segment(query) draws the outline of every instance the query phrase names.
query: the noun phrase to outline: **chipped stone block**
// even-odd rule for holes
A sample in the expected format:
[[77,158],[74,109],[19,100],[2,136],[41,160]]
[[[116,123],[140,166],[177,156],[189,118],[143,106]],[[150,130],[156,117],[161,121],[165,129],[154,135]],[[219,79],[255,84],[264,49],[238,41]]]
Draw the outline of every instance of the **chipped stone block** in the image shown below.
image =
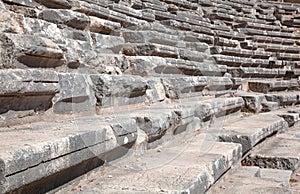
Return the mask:
[[39,18],[56,24],[64,24],[71,27],[84,30],[90,24],[90,20],[89,17],[84,14],[72,11],[73,10],[55,9],[45,9],[47,10],[43,10],[39,15]]
[[65,60],[63,58],[63,51],[54,42],[49,39],[40,37],[29,35],[5,34],[3,34],[0,39],[1,50],[0,50],[3,55],[2,61],[3,65],[15,66],[19,63],[23,64],[29,67],[56,67],[64,64]]
[[94,92],[92,88],[92,81],[88,75],[80,74],[63,74],[61,73],[57,76],[59,77],[60,91],[53,99],[53,111],[56,113],[69,113],[84,112],[88,112],[95,113],[96,99]]
[[0,108],[0,114],[10,113],[8,111],[15,111],[19,114],[18,112],[34,110],[35,111],[43,111],[49,109],[52,105],[51,101],[54,96],[60,89],[58,83],[58,77],[56,72],[49,70],[38,70],[34,69],[28,70],[23,70],[12,69],[8,70],[0,70],[0,102],[2,106]]
[[146,101],[146,92],[149,87],[146,80],[144,78],[137,76],[130,76],[126,75],[122,76],[102,75],[90,75],[93,83],[93,87],[95,91],[97,100],[97,106],[104,107],[118,107],[118,106],[142,103]]
[[114,22],[107,20],[92,16],[88,16],[90,17],[90,28],[89,28],[91,32],[107,34],[109,34],[121,28],[121,24],[116,22]]

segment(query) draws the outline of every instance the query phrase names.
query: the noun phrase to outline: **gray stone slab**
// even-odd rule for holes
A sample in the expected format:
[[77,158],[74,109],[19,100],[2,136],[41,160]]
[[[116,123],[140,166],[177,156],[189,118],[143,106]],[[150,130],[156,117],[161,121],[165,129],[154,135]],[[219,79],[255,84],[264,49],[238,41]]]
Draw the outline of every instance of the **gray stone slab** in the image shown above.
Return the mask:
[[99,75],[93,74],[95,75],[91,75],[91,78],[95,92],[97,100],[97,106],[106,107],[118,107],[118,106],[142,103],[146,102],[147,98],[147,94],[146,93],[148,88],[147,80],[139,76],[134,76],[124,75],[120,76],[104,75]]
[[56,24],[64,24],[74,28],[80,29],[84,30],[90,24],[90,20],[89,17],[84,14],[72,11],[73,10],[57,9],[46,9],[39,13],[39,18],[47,21],[52,22]]
[[265,169],[260,169],[256,167],[238,167],[238,168],[231,170],[222,177],[217,183],[213,185],[207,193],[209,194],[218,193],[222,193],[226,194],[229,193],[238,194],[243,192],[257,194],[262,193],[271,194],[275,193],[282,194],[287,194],[291,193],[288,182],[292,171],[288,171],[280,170],[276,171]]
[[299,94],[298,92],[294,92],[290,91],[292,92],[277,92],[266,94],[265,95],[267,100],[271,102],[276,102],[281,105],[288,105],[297,104],[299,101]]
[[255,145],[268,136],[272,134],[286,130],[288,126],[287,122],[282,118],[278,116],[272,114],[266,113],[261,113],[261,114],[245,118],[235,122],[229,124],[225,124],[222,129],[217,130],[218,135],[221,141],[230,142],[241,143],[243,147],[243,153],[247,152],[255,146]]
[[299,127],[295,127],[285,133],[280,134],[273,138],[265,142],[253,150],[251,152],[243,161],[244,164],[248,164],[254,166],[258,166],[264,168],[282,169],[287,170],[291,170],[293,171],[299,168],[300,163],[299,148],[300,150],[299,142],[299,138],[297,135],[299,132]]
[[131,56],[126,58],[129,63],[131,67],[128,71],[133,74],[146,76],[144,75],[158,76],[163,74],[168,76],[174,74],[182,75],[199,76],[211,76],[209,75],[220,76],[225,73],[223,69],[209,61],[205,61],[202,63],[191,61],[179,59],[168,58],[164,58],[152,56],[143,57],[137,56]]
[[13,70],[12,69],[8,70],[0,70],[0,82],[2,83],[0,87],[0,95],[3,96],[19,95],[23,94],[24,95],[30,95],[36,93],[44,94],[48,93],[50,94],[54,94],[59,91],[58,78],[58,74],[51,70],[40,70],[34,69],[22,70],[18,69]]
[[[203,193],[223,174],[229,167],[237,162],[241,156],[241,147],[235,144],[227,144],[212,142],[207,142],[203,141],[198,138],[189,143],[189,140],[184,140],[178,144],[167,144],[158,152],[155,150],[150,150],[143,155],[133,160],[129,157],[112,164],[112,167],[102,169],[109,173],[99,176],[100,170],[95,171],[89,176],[97,179],[83,192],[101,192],[129,193],[150,193],[173,192],[180,192]],[[57,193],[64,193],[74,188],[75,184],[62,189]],[[206,144],[211,144],[210,150],[204,149],[201,145]],[[81,179],[80,182],[85,182],[89,179]],[[179,155],[178,150],[183,150]],[[114,166],[118,166],[117,170]]]
[[296,80],[252,80],[247,82],[250,90],[254,92],[268,93],[269,92],[276,91],[293,90],[300,86]]
[[[6,138],[8,142],[14,139],[14,145],[4,141],[0,152],[1,164],[1,185],[0,190],[4,193],[49,176],[78,164],[84,161],[98,156],[104,161],[106,160],[105,155],[100,155],[119,147],[134,142],[136,138],[136,125],[135,121],[131,119],[121,120],[109,120],[105,121],[100,117],[84,117],[70,123],[64,122],[58,124],[42,123],[33,124],[31,129],[21,129],[13,131],[1,132],[1,137]],[[25,135],[30,130],[31,138]]]
[[53,100],[53,111],[56,113],[65,113],[86,112],[95,112],[96,100],[95,94],[92,88],[92,81],[88,75],[80,74],[59,74],[60,93],[55,96]]
[[117,22],[114,22],[107,20],[92,16],[88,16],[90,17],[90,31],[92,32],[108,34],[112,33],[117,30],[121,28],[121,24]]

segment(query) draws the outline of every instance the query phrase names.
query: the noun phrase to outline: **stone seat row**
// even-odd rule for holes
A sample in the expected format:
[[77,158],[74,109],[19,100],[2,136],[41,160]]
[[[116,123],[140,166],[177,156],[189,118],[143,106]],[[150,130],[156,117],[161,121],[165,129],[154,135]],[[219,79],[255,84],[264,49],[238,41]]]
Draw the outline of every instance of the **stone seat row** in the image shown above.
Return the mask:
[[[145,140],[147,146],[155,146],[158,140],[164,137],[171,136],[186,130],[195,130],[195,123],[192,118],[195,118],[202,122],[207,122],[214,117],[221,117],[232,112],[238,111],[243,104],[242,98],[220,98],[220,99],[196,101],[198,105],[192,104],[177,103],[168,105],[160,105],[153,107],[144,107],[140,109],[132,109],[129,117],[127,111],[118,113],[114,110],[115,118],[110,115],[86,116],[67,118],[60,122],[47,122],[42,121],[33,123],[27,128],[22,128],[22,126],[15,126],[16,130],[8,131],[4,131],[0,129],[1,136],[8,140],[14,137],[17,143],[11,144],[5,141],[1,141],[2,144],[0,152],[1,164],[1,183],[0,191],[4,193],[22,188],[24,192],[28,188],[32,189],[37,188],[41,189],[40,184],[30,184],[36,181],[48,181],[47,187],[42,188],[46,190],[58,186],[73,177],[61,177],[60,173],[70,168],[77,168],[76,176],[115,158],[120,154],[126,153],[136,141],[138,137],[138,127],[143,130],[147,137]],[[29,130],[35,134],[29,138],[25,135]],[[238,146],[234,153],[240,155],[242,149]],[[60,176],[59,182],[47,178],[54,177]],[[90,168],[80,168],[81,165],[85,166],[89,164]]]

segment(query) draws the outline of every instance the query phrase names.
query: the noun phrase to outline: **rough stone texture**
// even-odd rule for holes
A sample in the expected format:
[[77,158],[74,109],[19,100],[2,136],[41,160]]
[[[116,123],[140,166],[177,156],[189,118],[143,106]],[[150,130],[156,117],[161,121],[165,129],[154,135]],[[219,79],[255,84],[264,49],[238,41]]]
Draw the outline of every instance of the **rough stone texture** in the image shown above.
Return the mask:
[[[241,147],[236,144],[226,143],[219,143],[215,142],[210,148],[202,148],[201,145],[213,142],[205,142],[199,138],[180,140],[175,144],[167,144],[162,147],[159,153],[155,150],[151,150],[147,152],[142,156],[138,157],[128,157],[112,164],[111,168],[105,170],[105,173],[100,176],[102,169],[95,171],[86,178],[82,178],[68,187],[62,189],[56,193],[64,193],[72,190],[77,191],[77,186],[82,185],[84,192],[88,192],[129,193],[149,193],[172,192],[180,192],[203,193],[228,169],[228,165],[231,165],[237,162],[241,156]],[[89,183],[88,179],[94,179],[94,181]],[[182,150],[179,155],[177,150]],[[186,158],[190,158],[187,163]]]
[[[3,141],[3,145],[1,145],[1,160],[3,164],[1,175],[1,185],[0,189],[1,193],[13,190],[31,182],[36,181],[77,164],[83,161],[97,156],[105,162],[106,156],[100,155],[120,146],[125,145],[135,140],[136,136],[135,120],[119,121],[112,121],[105,122],[98,117],[83,117],[72,122],[54,123],[37,123],[26,129],[21,128],[14,131],[2,133],[2,137],[8,140],[15,139],[17,134],[21,132],[30,134],[31,138],[26,137],[26,135],[18,136],[18,140],[12,146],[7,144]],[[36,131],[33,133],[27,133],[30,131]],[[22,144],[27,146],[20,147]],[[27,177],[25,180],[21,177]]]
[[257,166],[264,168],[269,168],[289,170],[295,170],[299,168],[300,161],[299,154],[299,127],[296,126],[284,134],[280,134],[273,138],[263,143],[263,147],[262,145],[255,149],[244,159],[243,164]]
[[219,134],[220,141],[240,143],[243,145],[243,152],[244,154],[254,147],[255,145],[268,136],[278,132],[285,131],[288,125],[284,119],[272,114],[266,113],[261,114],[257,115],[246,118],[239,121],[224,125],[223,128],[215,132]]
[[58,24],[64,24],[69,26],[72,27],[80,29],[84,29],[88,26],[90,22],[89,17],[88,17],[84,14],[77,13],[70,10],[69,10],[49,9],[43,11],[39,14],[39,18],[43,19],[44,20]]
[[59,80],[61,93],[57,94],[53,100],[53,106],[54,112],[59,113],[67,113],[87,111],[90,112],[95,112],[95,108],[96,100],[94,92],[92,88],[92,81],[89,76],[81,74],[59,74]]
[[291,193],[289,186],[289,180],[291,176],[292,171],[277,170],[261,169],[257,167],[240,167],[235,169],[234,169],[219,180],[219,182],[214,185],[207,193],[209,194],[216,193],[225,193],[223,194],[232,193],[239,193],[242,191],[248,193],[258,194],[263,192],[268,194],[275,193],[281,194],[286,193],[286,194]]
[[[0,148],[0,187],[6,191],[29,193],[44,193],[106,162],[119,157],[130,149],[142,157],[149,149],[154,152],[149,161],[157,156],[154,148],[160,149],[162,143],[173,143],[180,148],[180,138],[185,139],[185,135],[197,133],[206,145],[196,143],[199,149],[212,145],[228,145],[215,140],[241,142],[244,154],[266,138],[291,126],[296,126],[299,119],[295,106],[299,103],[300,47],[299,20],[300,5],[296,3],[248,0],[198,0],[130,0],[21,0],[0,0],[0,127],[1,142],[4,146]],[[230,151],[225,153],[215,152],[201,157],[191,148],[173,163],[181,179],[165,178],[157,171],[146,172],[158,179],[149,183],[167,182],[168,190],[185,190],[176,186],[181,181],[190,193],[202,193],[232,166]],[[95,141],[85,147],[80,141],[86,137]],[[194,170],[191,174],[184,174],[189,164]],[[174,175],[171,167],[166,171],[161,167],[166,175]],[[286,106],[291,107],[295,112],[282,112]],[[200,160],[201,166],[185,158]],[[68,120],[69,116],[73,118],[78,128],[74,130],[75,124]],[[147,178],[136,177],[141,182],[149,182]],[[151,192],[164,192],[153,186]],[[263,177],[263,184],[273,184],[274,180],[265,182]],[[266,177],[275,172],[264,171]],[[286,187],[279,187],[280,191],[285,192]],[[126,161],[133,163],[135,157]],[[106,191],[112,191],[119,188],[110,188]],[[296,168],[294,164],[287,168]],[[264,192],[277,191],[271,189]]]

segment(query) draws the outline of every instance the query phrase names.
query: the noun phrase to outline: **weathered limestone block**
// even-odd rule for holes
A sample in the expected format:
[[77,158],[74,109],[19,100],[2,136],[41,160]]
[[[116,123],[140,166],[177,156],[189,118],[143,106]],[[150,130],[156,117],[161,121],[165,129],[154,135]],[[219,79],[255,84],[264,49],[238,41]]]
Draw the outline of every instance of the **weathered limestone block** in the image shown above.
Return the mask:
[[26,34],[28,34],[42,37],[50,39],[54,42],[58,44],[65,44],[64,35],[61,29],[58,28],[56,24],[51,23],[44,20],[34,18],[30,18],[26,17],[24,20],[24,26]]
[[116,22],[114,22],[107,20],[92,16],[88,16],[90,17],[90,28],[89,28],[91,32],[107,34],[109,34],[121,28],[121,24]]
[[117,22],[123,24],[121,25],[127,27],[129,26],[142,25],[148,22],[145,22],[147,21],[137,19],[126,15],[109,9],[99,5],[85,2],[84,1],[80,1],[79,5],[74,8],[74,10],[79,12],[87,14],[89,16],[93,16],[105,19],[109,19],[110,21]]
[[22,14],[17,14],[13,12],[2,9],[0,9],[0,32],[3,33],[20,33],[20,34],[24,33],[24,16],[20,15]]
[[242,93],[243,94],[239,94],[244,100],[245,104],[244,111],[248,111],[252,112],[257,113],[261,112],[263,108],[263,103],[267,102],[266,101],[266,99],[264,95],[260,94]]
[[213,91],[226,90],[232,88],[233,84],[232,79],[228,77],[207,77],[208,84],[206,88],[205,89],[209,91]]
[[143,0],[142,7],[143,8],[149,10],[151,10],[152,13],[153,11],[154,10],[166,12],[167,11],[167,7],[165,3],[161,2],[161,4],[153,4],[148,2],[144,2]]
[[[6,9],[5,8],[5,6],[2,0],[0,2],[0,9]],[[2,11],[3,11],[4,10],[2,10]]]
[[179,49],[179,56],[181,59],[193,61],[199,62],[203,62],[207,57],[205,54],[197,51],[192,51],[188,49]]
[[215,40],[215,44],[220,46],[224,46],[235,47],[239,44],[239,41],[237,40],[233,40],[221,37],[216,37]]
[[132,8],[119,4],[113,3],[115,4],[109,5],[109,8],[113,10],[130,16],[141,19],[149,21],[154,21],[155,19],[155,18],[154,14],[149,14],[151,13],[146,14],[142,14],[144,13],[139,10],[136,10]]
[[[1,184],[0,189],[1,193],[5,193],[21,187],[29,183],[42,180],[46,177],[48,177],[66,169],[71,168],[85,161],[96,158],[99,162],[92,164],[96,167],[118,156],[109,153],[110,151],[133,143],[136,138],[136,124],[133,119],[121,120],[108,123],[103,121],[98,117],[87,117],[83,118],[78,118],[75,123],[63,123],[59,124],[51,123],[42,123],[31,126],[31,132],[35,134],[30,138],[18,136],[16,130],[1,137],[9,139],[17,137],[16,142],[13,146],[8,148],[5,143],[1,145],[1,152],[0,156],[1,160]],[[18,129],[24,133],[28,132],[28,129]],[[70,181],[65,177],[60,177],[66,181]],[[82,169],[77,166],[76,170],[80,171]],[[56,184],[52,182],[50,188]],[[128,148],[122,150],[128,152]],[[41,191],[45,192],[48,190],[42,189]],[[87,172],[83,170],[81,173]]]
[[163,77],[162,82],[165,88],[166,94],[167,97],[171,99],[177,99],[196,96],[201,95],[203,90],[208,83],[207,77],[179,77],[177,78],[164,78]]
[[224,74],[224,70],[223,69],[208,61],[202,63],[198,63],[198,62],[179,59],[168,58],[164,58],[152,56],[146,57],[132,56],[130,57],[126,57],[130,65],[129,72],[133,74],[142,75],[151,75],[172,74],[188,75],[195,76],[207,76],[211,75],[220,76]]
[[59,9],[69,9],[73,6],[71,5],[75,2],[72,0],[35,0],[35,1],[44,5],[50,8]]
[[269,193],[267,192],[276,193],[291,193],[290,185],[289,182],[291,178],[292,171],[288,170],[280,170],[260,168],[258,167],[243,166],[235,169],[228,173],[220,179],[217,183],[213,185],[207,193],[209,194],[218,193],[222,194],[233,193],[238,193],[243,190],[246,193],[255,193],[260,192]]
[[272,114],[266,113],[261,113],[261,114],[253,116],[234,122],[224,125],[222,130],[219,130],[219,137],[221,141],[229,142],[233,142],[242,144],[243,148],[243,153],[245,153],[251,149],[259,142],[263,139],[271,134],[278,132],[284,131],[288,128],[288,124],[284,119]]
[[256,59],[241,57],[230,56],[222,55],[214,55],[213,57],[218,64],[222,64],[230,66],[237,66],[256,67],[258,66],[263,67],[280,67],[281,65],[281,61],[274,60],[260,59]]
[[232,68],[228,68],[228,72],[233,76],[235,77],[252,78],[256,77],[257,78],[271,78],[282,77],[286,75],[287,70],[274,68],[272,69],[267,68],[251,67],[237,67],[239,68],[234,67]]
[[295,80],[271,80],[267,81],[261,80],[251,80],[247,82],[250,90],[255,92],[259,92],[266,93],[273,91],[280,91],[289,89],[291,90],[296,89],[299,87],[299,83]]
[[159,139],[163,136],[169,131],[173,129],[172,128],[175,124],[175,119],[174,115],[171,110],[161,110],[153,108],[148,109],[150,110],[140,111],[138,112],[133,114],[132,117],[136,120],[138,127],[146,133],[147,137],[147,143],[151,143]]
[[146,93],[148,86],[147,82],[144,78],[137,76],[130,76],[126,75],[122,76],[102,75],[90,75],[93,82],[93,87],[95,91],[97,100],[97,106],[102,107],[116,107],[124,105],[136,104],[145,102],[147,98]]
[[232,113],[239,112],[244,105],[244,100],[240,97],[236,97],[232,98],[217,98],[210,100],[205,101],[210,105],[204,109],[204,115],[203,113],[202,106],[197,107],[195,111],[195,114],[202,117],[203,122],[204,121],[208,121],[210,118],[212,123],[214,122],[213,118],[223,117],[224,116],[229,115]]
[[133,44],[127,43],[129,44],[124,44],[122,49],[122,53],[129,56],[155,56],[166,57],[177,58],[179,54],[178,48],[169,46],[157,44]]
[[96,106],[96,98],[94,92],[92,88],[92,82],[89,76],[85,74],[68,74],[70,73],[62,74],[62,73],[58,75],[59,79],[60,91],[53,99],[53,111],[56,113],[68,113],[85,112],[89,112],[94,113]]
[[294,171],[299,168],[300,162],[300,158],[299,151],[300,147],[299,140],[299,136],[296,134],[299,134],[299,127],[292,127],[292,129],[285,133],[279,134],[275,137],[266,141],[263,147],[258,147],[261,149],[254,149],[242,162],[247,165],[256,166],[263,168],[279,169],[284,170],[289,170]]
[[150,77],[152,78],[146,78],[147,83],[148,87],[147,92],[146,90],[147,102],[151,103],[160,102],[164,100],[165,100],[166,96],[163,84],[161,83],[161,79],[159,78],[154,78]]
[[37,7],[41,5],[36,2],[31,0],[21,0],[23,1],[15,0],[2,0],[7,3],[11,3],[13,4],[25,6],[30,7],[34,7],[32,8]]
[[89,17],[84,14],[72,11],[73,10],[55,9],[45,9],[47,10],[43,10],[39,15],[39,18],[56,24],[64,24],[71,27],[79,29],[84,29],[89,26],[90,22],[90,21]]
[[96,50],[99,49],[99,50],[103,49],[107,49],[112,51],[114,53],[118,54],[122,49],[122,47],[125,42],[123,38],[118,36],[113,36],[109,35],[95,34],[97,33],[93,34],[92,33],[92,37],[94,41],[94,46]]
[[298,92],[277,92],[279,93],[275,93],[265,94],[267,101],[274,102],[275,102],[282,106],[285,105],[289,105],[298,104],[300,101],[300,96]]
[[239,28],[251,28],[255,29],[268,30],[272,31],[273,30],[280,31],[281,29],[281,27],[280,26],[272,25],[263,24],[251,22],[246,22],[239,24],[234,27]]
[[267,52],[260,50],[253,51],[249,50],[240,49],[236,48],[224,47],[212,47],[211,49],[211,53],[214,54],[220,54],[233,56],[248,57],[264,59],[268,59],[272,54],[271,52]]
[[12,67],[16,66],[21,63],[29,67],[56,67],[61,65],[65,63],[63,51],[52,41],[50,39],[39,37],[32,35],[27,35],[7,34],[1,34],[0,41],[1,46],[0,51],[2,57],[1,59],[1,63],[4,67],[7,66]]
[[122,33],[122,35],[124,38],[125,42],[134,43],[154,43],[159,44],[172,46],[176,46],[178,43],[178,36],[168,34],[154,31],[126,31]]
[[32,69],[28,70],[13,70],[0,70],[0,102],[2,105],[0,108],[0,114],[5,113],[9,111],[20,111],[33,110],[37,111],[41,110],[45,110],[51,107],[51,100],[55,94],[55,93],[59,92],[58,76],[54,71],[46,70],[36,70]]
[[201,34],[193,32],[178,32],[181,37],[182,35],[182,39],[185,41],[190,42],[204,42],[208,44],[212,44],[214,42],[214,38],[215,37],[204,34]]
[[254,35],[253,37],[252,35],[252,40],[253,42],[270,43],[276,44],[289,45],[294,45],[295,41],[296,40],[291,39],[275,37],[271,37],[265,36]]
[[295,60],[299,61],[300,59],[300,58],[299,54],[282,53],[277,53],[277,58],[283,60]]
[[85,41],[76,40],[67,38],[65,40],[65,44],[61,46],[60,46],[64,52],[65,57],[67,66],[70,68],[75,69],[83,65],[91,66],[91,64],[98,64],[98,61],[93,61],[97,59],[97,54],[94,50],[90,50],[88,49],[93,47]]
[[174,4],[179,6],[182,7],[187,8],[185,9],[197,10],[198,6],[196,3],[194,3],[184,0],[178,0],[180,1],[174,0],[162,0],[165,2],[169,4]]
[[125,146],[129,144],[131,144],[135,142],[137,138],[137,125],[135,120],[131,118],[131,119],[119,117],[116,118],[118,119],[111,120],[110,123],[111,123],[110,125],[113,131],[117,141],[117,144],[120,146]]
[[231,39],[238,40],[240,41],[245,40],[246,36],[242,33],[238,32],[230,32],[218,30],[216,30],[215,33],[217,36],[222,37],[228,38]]

